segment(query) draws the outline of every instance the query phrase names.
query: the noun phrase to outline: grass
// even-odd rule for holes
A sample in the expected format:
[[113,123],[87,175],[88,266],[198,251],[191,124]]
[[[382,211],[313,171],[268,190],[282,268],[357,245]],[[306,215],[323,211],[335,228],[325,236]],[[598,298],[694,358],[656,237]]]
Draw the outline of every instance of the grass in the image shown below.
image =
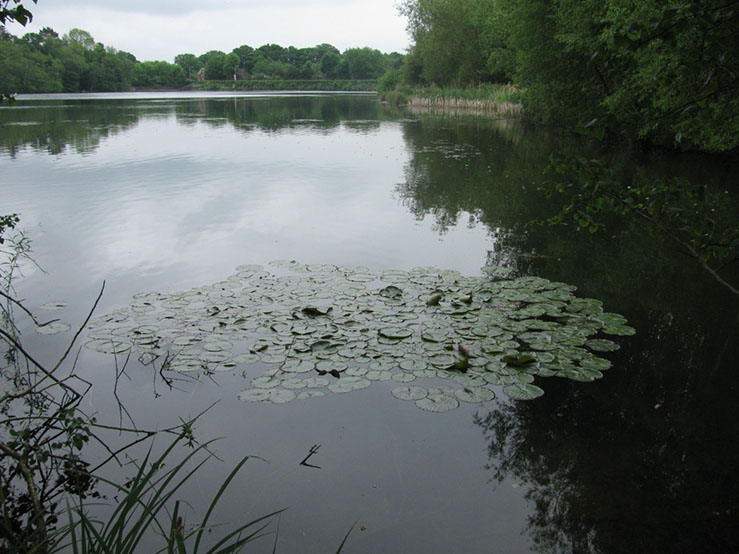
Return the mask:
[[419,112],[428,112],[448,114],[469,114],[500,117],[520,117],[524,114],[521,102],[521,91],[511,84],[485,84],[477,87],[463,88],[443,88],[433,87],[410,89],[412,88],[401,88],[383,93],[382,99],[396,105],[403,105],[412,111]]
[[38,545],[34,552],[71,552],[75,554],[101,553],[134,554],[140,551],[142,540],[153,535],[160,537],[161,547],[157,552],[184,554],[188,552],[229,553],[239,552],[249,543],[275,533],[267,530],[273,520],[282,510],[275,511],[238,526],[227,533],[206,550],[201,546],[204,533],[212,528],[209,523],[213,511],[226,490],[249,457],[243,458],[231,472],[213,498],[202,521],[192,530],[186,531],[180,513],[181,500],[175,500],[176,493],[210,457],[195,463],[194,468],[186,469],[208,445],[204,444],[194,449],[170,469],[163,470],[173,451],[184,439],[183,434],[169,446],[161,456],[151,461],[151,449],[140,465],[134,477],[125,485],[101,479],[122,496],[111,515],[103,521],[90,514],[91,505],[87,505],[79,498],[72,504],[67,500],[67,524],[50,534],[46,543]]

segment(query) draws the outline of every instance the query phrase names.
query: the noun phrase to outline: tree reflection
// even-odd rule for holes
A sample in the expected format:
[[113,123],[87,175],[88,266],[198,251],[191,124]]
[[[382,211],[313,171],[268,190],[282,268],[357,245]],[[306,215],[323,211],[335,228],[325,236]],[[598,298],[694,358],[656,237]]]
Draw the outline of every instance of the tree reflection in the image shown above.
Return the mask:
[[314,132],[329,134],[341,128],[356,133],[375,132],[381,121],[397,117],[397,112],[388,106],[380,105],[374,95],[295,95],[265,97],[253,96],[155,100],[149,99],[105,100],[19,100],[13,108],[0,108],[0,151],[4,151],[14,158],[21,149],[26,148],[54,155],[63,154],[69,147],[80,154],[95,151],[105,139],[133,128],[143,121],[155,118],[174,118],[179,125],[190,126],[203,124],[213,128],[228,127],[247,133],[257,130],[265,132],[293,131],[307,128]]
[[20,150],[27,147],[33,150],[54,155],[63,154],[69,147],[78,153],[84,154],[96,150],[103,140],[135,126],[138,122],[140,114],[127,110],[125,101],[114,101],[103,104],[97,103],[84,103],[80,101],[44,101],[30,104],[21,100],[14,107],[0,109],[0,150],[8,153],[14,159]]
[[475,418],[488,443],[489,468],[493,482],[511,479],[525,487],[531,510],[527,532],[541,552],[733,552],[739,545],[739,531],[735,525],[739,490],[734,468],[739,467],[739,452],[732,443],[739,432],[739,411],[735,402],[737,343],[736,306],[711,305],[716,320],[707,324],[695,318],[701,301],[691,302],[673,314],[642,313],[643,320],[631,321],[640,331],[614,359],[614,368],[599,382],[580,384],[549,379],[541,383],[547,393],[535,401],[503,404]]
[[[404,182],[396,187],[400,199],[417,218],[431,217],[441,234],[473,217],[492,237],[486,263],[506,265],[520,274],[531,274],[579,286],[580,295],[602,299],[606,310],[624,314],[638,334],[619,341],[623,348],[612,355],[613,367],[599,382],[577,383],[553,378],[536,380],[547,392],[535,401],[506,403],[476,418],[488,443],[491,480],[496,483],[512,480],[524,487],[531,505],[528,532],[539,550],[547,552],[731,552],[739,551],[739,528],[735,525],[739,509],[738,450],[732,442],[739,433],[736,361],[739,357],[739,304],[693,262],[676,251],[668,237],[638,221],[615,217],[607,222],[607,233],[584,233],[570,226],[540,227],[526,224],[558,210],[558,200],[548,200],[537,189],[551,152],[587,153],[577,141],[560,137],[552,130],[526,129],[526,140],[519,140],[521,125],[508,127],[482,121],[425,118],[404,126],[405,139],[413,155],[406,166]],[[732,174],[727,164],[699,156],[640,153],[613,148],[605,154],[625,181],[633,176],[676,175],[730,190]],[[724,202],[736,204],[737,199],[727,194]]]

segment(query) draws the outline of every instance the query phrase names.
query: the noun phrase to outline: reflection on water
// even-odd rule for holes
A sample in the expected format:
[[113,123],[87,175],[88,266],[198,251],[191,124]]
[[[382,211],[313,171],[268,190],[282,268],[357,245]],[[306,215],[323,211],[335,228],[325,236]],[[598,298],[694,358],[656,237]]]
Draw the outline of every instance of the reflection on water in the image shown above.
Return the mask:
[[[486,263],[507,265],[519,273],[578,285],[578,295],[601,299],[607,311],[623,313],[639,333],[623,342],[604,378],[595,383],[543,382],[547,394],[530,403],[494,404],[433,416],[403,406],[384,387],[306,405],[246,406],[231,393],[242,389],[242,376],[224,374],[215,382],[197,383],[153,396],[147,368],[130,367],[131,382],[121,395],[143,424],[174,424],[181,413],[222,401],[198,428],[204,435],[229,437],[218,451],[227,460],[239,459],[244,448],[271,459],[271,464],[250,469],[238,487],[249,494],[249,509],[264,512],[291,505],[280,531],[284,551],[319,552],[338,542],[355,519],[367,527],[349,542],[356,551],[490,552],[563,551],[593,552],[730,550],[739,543],[735,528],[739,455],[731,443],[737,432],[737,302],[653,229],[634,221],[611,221],[604,235],[526,225],[558,209],[537,190],[551,152],[578,153],[589,147],[551,130],[531,128],[512,121],[425,117],[408,119],[366,95],[241,97],[157,98],[123,97],[113,99],[43,98],[0,110],[0,161],[3,177],[3,212],[19,211],[45,275],[30,266],[18,288],[33,306],[59,299],[72,301],[70,321],[82,312],[103,278],[108,282],[100,314],[125,305],[137,291],[178,291],[224,279],[239,265],[281,258],[383,269],[435,265],[474,275]],[[613,150],[604,153],[624,174],[676,174],[729,188],[736,167],[725,161]],[[104,359],[83,351],[79,370],[105,388],[111,384]],[[294,468],[311,445],[321,443],[320,470],[307,476]],[[101,418],[114,417],[100,398],[95,398]],[[244,508],[238,499],[225,506],[227,515]],[[217,489],[216,475],[197,485]]]

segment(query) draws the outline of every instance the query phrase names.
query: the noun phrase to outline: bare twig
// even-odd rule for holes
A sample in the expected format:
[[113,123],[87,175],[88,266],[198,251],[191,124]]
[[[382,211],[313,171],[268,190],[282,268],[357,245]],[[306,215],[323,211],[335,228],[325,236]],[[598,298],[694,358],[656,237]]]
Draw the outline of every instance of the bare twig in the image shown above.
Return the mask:
[[55,319],[42,323],[37,320],[34,316],[31,311],[26,308],[22,303],[23,302],[14,298],[8,294],[0,290],[0,296],[4,297],[11,302],[12,302],[22,309],[33,321],[38,327],[46,326],[54,322],[59,321],[59,318]]
[[104,280],[100,291],[95,301],[86,318],[77,331],[74,336],[67,349],[55,366],[52,371],[55,371],[61,365],[68,355],[77,339],[88,323],[102,296],[105,288],[105,282]]
[[65,384],[54,376],[52,372],[48,370],[31,356],[16,339],[4,330],[0,328],[0,335],[12,346],[22,353],[24,357],[40,370],[46,377],[51,379],[58,385],[77,396],[81,396],[75,390]]

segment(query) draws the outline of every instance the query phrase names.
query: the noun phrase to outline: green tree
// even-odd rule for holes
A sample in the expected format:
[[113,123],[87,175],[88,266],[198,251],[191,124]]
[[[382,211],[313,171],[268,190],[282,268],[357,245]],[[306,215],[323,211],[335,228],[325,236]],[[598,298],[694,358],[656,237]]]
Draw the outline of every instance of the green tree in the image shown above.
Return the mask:
[[327,51],[320,60],[320,69],[324,76],[328,78],[336,78],[341,59],[341,55],[337,52]]
[[38,92],[59,92],[63,90],[60,64],[50,57],[38,52],[31,51],[27,46],[7,41],[0,41],[0,74],[2,78],[0,94],[11,95],[17,92],[33,93]]
[[[216,79],[224,79],[228,77],[224,72],[224,68],[226,61],[226,54],[219,51],[212,51],[207,54],[207,60],[204,65],[205,69],[205,78],[211,80]],[[201,60],[202,62],[202,55]]]
[[250,46],[246,45],[242,45],[234,49],[232,52],[238,56],[240,60],[240,64],[239,67],[247,74],[251,73],[256,59],[255,50]]
[[147,61],[138,63],[134,68],[133,79],[133,85],[137,87],[148,88],[181,88],[186,84],[187,80],[184,68],[177,64],[170,64],[164,61]]
[[266,58],[273,61],[280,62],[285,62],[287,53],[285,48],[279,45],[275,44],[267,44],[261,46],[257,48],[257,52]]
[[177,55],[174,59],[174,63],[180,66],[184,71],[187,78],[190,79],[194,78],[200,68],[201,67],[197,58],[194,54],[188,53]]
[[344,52],[342,57],[350,78],[355,79],[375,79],[382,75],[385,70],[385,66],[382,53],[378,50],[365,47],[363,48],[354,48],[348,49]]
[[70,44],[78,45],[80,47],[85,50],[90,51],[94,50],[96,46],[96,42],[89,32],[77,28],[73,28],[64,36],[64,40]]
[[236,74],[241,64],[241,59],[236,53],[232,52],[225,56],[225,60],[223,66],[223,72],[226,78],[236,78]]
[[400,7],[400,12],[408,17],[408,30],[414,41],[413,47],[415,62],[420,62],[419,77],[425,82],[444,86],[451,85],[467,86],[497,80],[506,80],[505,72],[490,64],[491,56],[505,49],[506,28],[504,0],[406,0]]

